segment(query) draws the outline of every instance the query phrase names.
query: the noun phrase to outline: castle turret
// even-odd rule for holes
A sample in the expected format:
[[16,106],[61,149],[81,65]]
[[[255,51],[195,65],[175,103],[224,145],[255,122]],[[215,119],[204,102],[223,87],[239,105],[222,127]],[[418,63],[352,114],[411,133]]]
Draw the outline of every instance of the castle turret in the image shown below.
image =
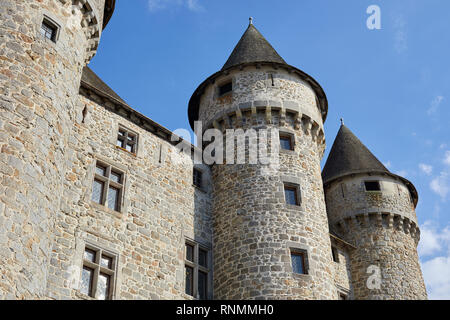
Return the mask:
[[426,299],[427,295],[417,253],[417,247],[420,235],[415,210],[418,199],[417,191],[411,182],[404,178],[390,172],[361,142],[346,126],[342,125],[331,150],[322,174],[323,178],[330,229],[356,248],[350,252],[350,265],[354,299]]
[[[338,296],[333,284],[330,265],[332,257],[322,182],[320,174],[320,163],[325,147],[323,127],[327,112],[327,102],[325,94],[320,86],[313,78],[296,68],[287,64],[254,26],[251,22],[222,69],[203,82],[194,93],[189,104],[189,120],[194,129],[194,121],[201,121],[204,130],[215,128],[225,133],[227,129],[244,129],[250,141],[251,129],[259,136],[246,147],[246,162],[242,164],[212,164],[214,235],[214,294],[216,299],[334,299]],[[250,162],[248,158],[251,146],[269,144],[273,151],[282,146],[276,154],[277,165]],[[276,133],[275,140],[262,138],[260,133],[265,129]]]
[[[67,152],[73,126],[82,120],[84,107],[79,102],[78,93],[83,68],[95,54],[102,31],[111,16],[115,0],[42,0],[38,1],[2,0],[0,12],[0,160],[0,288],[0,298],[43,298],[47,296],[48,269],[52,268],[50,258],[54,233],[64,235],[64,230],[56,222],[61,211],[61,198],[65,191],[64,184],[70,173],[68,164],[74,157]],[[64,251],[55,252],[62,261],[66,260]]]

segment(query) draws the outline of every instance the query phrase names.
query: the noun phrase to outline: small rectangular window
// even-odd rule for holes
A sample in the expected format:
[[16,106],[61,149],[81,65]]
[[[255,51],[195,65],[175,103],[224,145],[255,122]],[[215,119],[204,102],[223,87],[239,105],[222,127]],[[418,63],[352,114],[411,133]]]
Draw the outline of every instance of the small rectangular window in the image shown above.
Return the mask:
[[381,191],[380,182],[378,181],[365,181],[365,187],[366,191]]
[[347,295],[343,293],[339,293],[339,300],[348,300],[348,299]]
[[286,204],[291,205],[298,206],[300,205],[299,192],[298,186],[290,185],[286,185],[285,183],[284,188],[285,198]]
[[55,23],[51,22],[48,18],[44,17],[44,19],[41,25],[40,33],[46,38],[54,42],[56,42],[57,38],[58,27]]
[[137,150],[137,147],[138,135],[128,130],[123,128],[119,128],[118,136],[116,145],[122,149],[134,154],[136,154]]
[[280,145],[281,149],[285,150],[289,150],[293,151],[294,149],[293,135],[282,133],[280,133]]
[[208,299],[209,277],[209,268],[208,257],[209,253],[208,250],[201,246],[197,243],[190,240],[186,242],[185,247],[186,254],[185,259],[185,293],[202,300]]
[[98,204],[103,205],[115,211],[120,212],[121,210],[124,178],[124,174],[113,168],[109,165],[104,164],[97,162],[95,170],[95,173],[92,190],[92,201]]
[[332,253],[333,261],[339,263],[339,254],[337,248],[333,247],[332,248]]
[[305,257],[306,253],[302,251],[293,250],[292,252],[291,250],[291,259],[293,272],[299,274],[307,274],[306,265],[306,261]]
[[116,265],[117,257],[106,252],[102,249],[93,247],[89,245],[85,247],[83,258],[83,267],[81,279],[80,292],[88,296],[102,300],[109,300],[112,298],[113,290],[113,281],[116,271]]
[[198,188],[202,188],[202,171],[199,170],[194,168],[193,173],[193,181],[194,185],[198,187]]
[[229,82],[224,84],[220,86],[219,87],[219,97],[229,93],[232,92],[232,83],[231,81]]

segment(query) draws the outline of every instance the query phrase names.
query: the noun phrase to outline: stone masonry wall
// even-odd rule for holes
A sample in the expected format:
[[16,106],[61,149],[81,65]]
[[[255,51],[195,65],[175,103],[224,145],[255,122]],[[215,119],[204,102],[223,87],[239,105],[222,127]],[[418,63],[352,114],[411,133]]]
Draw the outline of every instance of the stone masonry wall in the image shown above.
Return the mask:
[[[0,297],[13,299],[28,298],[44,298],[55,218],[59,209],[67,163],[68,140],[71,135],[72,122],[77,111],[78,92],[82,69],[85,64],[88,41],[86,31],[82,26],[83,15],[81,11],[73,8],[71,2],[65,4],[58,0],[31,1],[27,0],[1,0],[0,8],[0,150]],[[61,27],[56,43],[41,36],[40,30],[44,15],[51,19]],[[103,5],[104,0],[96,0],[98,8]]]
[[[280,71],[249,69],[216,81],[216,86],[231,78],[233,82],[233,94],[217,98],[215,86],[208,87],[202,100],[199,113],[206,129],[209,123],[222,130],[228,128],[261,129],[286,130],[294,136],[296,150],[289,152],[280,151],[278,168],[260,164],[212,165],[214,233],[214,291],[216,299],[336,299],[336,293],[332,277],[331,262],[331,250],[320,169],[320,160],[323,154],[324,145],[321,119],[315,116],[318,111],[314,92],[298,79],[291,79]],[[307,251],[308,275],[293,274],[290,253],[293,248]],[[301,206],[286,206],[283,182],[298,183],[301,194]],[[266,81],[268,72],[275,72],[276,83],[274,87]],[[279,145],[278,133],[274,141],[259,140],[259,144]]]
[[[104,101],[98,96],[82,91],[89,99],[82,96],[80,104],[86,106],[89,111],[83,123],[81,113],[74,125],[74,134],[69,144],[69,169],[65,176],[65,189],[61,210],[58,214],[55,230],[56,240],[53,245],[53,251],[49,273],[49,297],[57,299],[90,299],[79,292],[79,275],[82,267],[84,244],[90,243],[116,254],[119,258],[114,299],[193,299],[185,294],[184,253],[185,238],[197,241],[208,247],[212,247],[210,195],[208,188],[209,168],[200,165],[204,175],[205,188],[201,190],[193,186],[193,163],[190,156],[179,152],[173,145],[129,121],[124,115],[114,114],[114,104]],[[125,172],[126,178],[123,210],[119,213],[91,201],[94,165],[96,160],[100,160]],[[118,124],[140,135],[137,156],[116,147]]]

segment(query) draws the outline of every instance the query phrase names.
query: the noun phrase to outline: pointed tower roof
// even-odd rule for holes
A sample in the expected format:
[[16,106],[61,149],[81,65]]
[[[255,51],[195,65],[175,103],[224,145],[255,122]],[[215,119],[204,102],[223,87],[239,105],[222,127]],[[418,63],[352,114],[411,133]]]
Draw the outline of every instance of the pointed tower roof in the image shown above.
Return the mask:
[[237,69],[242,70],[248,67],[257,67],[268,66],[275,69],[280,69],[288,71],[291,75],[296,75],[310,86],[314,91],[318,99],[320,112],[325,123],[328,111],[328,102],[324,90],[314,78],[297,68],[286,63],[276,51],[252,23],[252,18],[250,18],[250,23],[222,69],[209,77],[199,85],[191,97],[188,108],[189,123],[194,130],[194,122],[198,120],[199,116],[199,110],[200,100],[207,87],[215,83],[216,79],[224,75],[228,75],[233,70]]
[[251,22],[234,49],[222,69],[223,70],[242,64],[256,62],[272,62],[286,64],[286,63],[271,45]]
[[412,183],[406,179],[390,172],[376,157],[354,134],[349,128],[342,124],[334,142],[322,173],[324,186],[339,178],[353,174],[384,174],[401,180],[408,188],[416,206],[418,199],[418,195],[416,190]]

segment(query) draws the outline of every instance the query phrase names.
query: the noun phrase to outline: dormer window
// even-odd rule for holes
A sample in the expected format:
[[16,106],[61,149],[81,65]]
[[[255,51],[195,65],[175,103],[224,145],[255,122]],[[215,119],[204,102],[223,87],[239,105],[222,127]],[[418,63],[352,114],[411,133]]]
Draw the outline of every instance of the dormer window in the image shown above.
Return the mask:
[[226,83],[219,86],[218,91],[218,93],[219,97],[227,94],[231,93],[233,88],[232,87],[232,81],[230,81]]
[[365,187],[366,191],[381,191],[380,182],[378,181],[365,181]]
[[40,32],[42,36],[56,43],[58,31],[58,26],[54,23],[48,18],[44,17],[41,27]]

